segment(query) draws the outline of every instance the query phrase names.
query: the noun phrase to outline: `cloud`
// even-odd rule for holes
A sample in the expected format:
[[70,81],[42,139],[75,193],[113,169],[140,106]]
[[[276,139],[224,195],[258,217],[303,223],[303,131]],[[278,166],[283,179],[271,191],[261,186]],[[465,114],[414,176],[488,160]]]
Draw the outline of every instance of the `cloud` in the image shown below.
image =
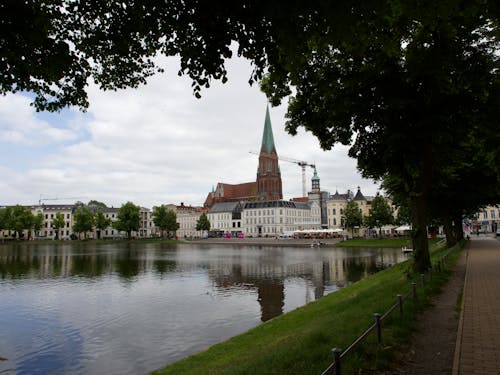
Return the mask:
[[2,143],[10,143],[24,145],[38,145],[55,144],[75,140],[78,136],[74,129],[70,128],[59,128],[43,120],[36,118],[34,109],[29,106],[30,98],[19,94],[19,95],[8,94],[0,99],[0,139]]
[[[150,78],[146,86],[121,91],[103,92],[93,85],[89,87],[90,106],[87,113],[82,114],[70,109],[54,115],[38,115],[28,104],[30,99],[21,95],[8,95],[0,99],[0,145],[15,146],[19,154],[29,154],[34,145],[46,147],[30,161],[16,163],[0,150],[0,172],[9,179],[2,179],[0,204],[35,203],[40,195],[56,197],[78,197],[84,201],[96,199],[117,207],[128,200],[147,207],[164,203],[202,204],[208,192],[217,182],[238,183],[255,181],[258,157],[248,152],[260,149],[267,100],[257,87],[248,85],[251,68],[249,63],[241,59],[233,59],[228,63],[229,83],[212,82],[212,87],[203,91],[201,100],[193,97],[190,79],[177,76],[178,61],[172,57],[161,61],[168,73]],[[285,105],[269,109],[278,155],[315,163],[321,180],[321,188],[329,191],[355,189],[359,184],[366,195],[373,195],[377,188],[371,181],[362,179],[357,172],[355,161],[346,157],[347,148],[341,145],[328,152],[322,151],[316,137],[299,129],[299,134],[293,137],[284,131]],[[293,163],[280,161],[285,199],[302,195],[302,181],[301,168]],[[308,167],[306,182],[309,191],[313,171]]]

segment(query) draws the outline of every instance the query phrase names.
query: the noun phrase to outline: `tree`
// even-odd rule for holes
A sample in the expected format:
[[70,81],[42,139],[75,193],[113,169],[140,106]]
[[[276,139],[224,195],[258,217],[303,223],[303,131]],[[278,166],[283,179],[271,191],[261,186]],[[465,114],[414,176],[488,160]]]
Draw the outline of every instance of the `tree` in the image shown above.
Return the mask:
[[56,240],[59,239],[59,232],[62,227],[63,229],[66,223],[65,222],[64,216],[62,213],[58,212],[56,212],[55,216],[51,221],[51,225],[55,232],[55,238]]
[[197,221],[196,226],[196,230],[199,231],[209,231],[211,226],[210,221],[209,221],[207,216],[206,213],[202,213]]
[[12,209],[11,207],[7,207],[5,208],[1,208],[0,211],[0,231],[7,230],[11,229],[10,228],[10,223],[12,215]]
[[[140,1],[126,7],[119,2],[21,2],[10,0],[0,4],[0,23],[4,37],[0,57],[0,93],[28,90],[35,94],[36,109],[57,110],[67,105],[87,106],[86,83],[91,76],[102,89],[133,87],[145,82],[147,77],[162,69],[152,61],[157,54],[181,56],[180,73],[190,75],[196,96],[215,79],[227,80],[225,62],[233,53],[230,45],[236,40],[238,55],[251,59],[254,69],[249,82],[257,82],[268,72],[261,86],[275,106],[289,96],[286,129],[294,135],[301,126],[316,135],[322,148],[329,149],[338,143],[350,146],[349,155],[357,159],[359,169],[364,177],[382,179],[388,173],[396,175],[404,182],[401,186],[409,197],[412,216],[415,271],[425,271],[430,265],[426,228],[434,180],[461,148],[455,146],[464,140],[475,143],[486,143],[488,139],[499,139],[500,93],[498,39],[500,14],[497,1],[487,0],[483,2],[451,0],[420,2],[402,0],[374,2],[367,0],[352,2],[335,1],[275,2],[271,5],[265,1],[211,3],[192,0],[174,0],[163,3]],[[495,169],[494,159],[482,168]],[[492,144],[498,151],[498,142]]]
[[127,233],[127,237],[130,241],[132,231],[138,231],[140,224],[140,207],[135,205],[131,202],[127,202],[121,206],[117,214],[117,220],[113,223],[113,227],[119,231],[123,231]]
[[342,216],[343,224],[346,229],[351,229],[352,236],[354,237],[354,228],[359,227],[363,224],[363,220],[361,211],[356,201],[352,200],[348,202],[344,211],[344,215]]
[[167,234],[169,238],[175,237],[175,233],[179,228],[179,224],[177,221],[176,213],[172,210],[167,210],[166,215],[166,226]]
[[96,213],[94,218],[96,231],[97,231],[97,238],[100,239],[101,237],[101,231],[105,229],[111,225],[111,220],[110,218],[106,218],[102,210],[103,209],[98,209]]
[[84,233],[84,238],[87,239],[87,232],[91,231],[94,225],[94,217],[92,213],[89,209],[90,208],[83,206],[78,207],[73,216],[74,222],[73,227],[73,231],[78,234],[79,239],[81,233]]
[[23,231],[31,228],[34,217],[30,210],[24,206],[16,205],[12,209],[10,218],[8,222],[8,229],[15,231],[15,237],[19,239],[23,238]]
[[90,200],[87,205],[88,206],[93,206],[101,208],[107,208],[107,205],[105,203],[95,200]]
[[378,194],[372,201],[370,210],[365,223],[371,228],[377,227],[379,230],[380,237],[382,235],[381,227],[385,225],[393,224],[394,220],[392,209],[385,199]]
[[411,223],[411,216],[408,204],[401,204],[398,208],[396,217],[395,219],[395,223],[399,225],[406,225]]
[[153,221],[156,227],[157,226],[160,230],[160,238],[164,236],[163,232],[165,231],[167,226],[166,222],[167,210],[164,205],[160,205],[162,206],[157,206],[153,208]]
[[38,212],[38,214],[34,216],[33,223],[32,222],[33,226],[32,227],[35,232],[35,236],[39,233],[42,228],[44,219],[43,218],[43,214],[40,212]]

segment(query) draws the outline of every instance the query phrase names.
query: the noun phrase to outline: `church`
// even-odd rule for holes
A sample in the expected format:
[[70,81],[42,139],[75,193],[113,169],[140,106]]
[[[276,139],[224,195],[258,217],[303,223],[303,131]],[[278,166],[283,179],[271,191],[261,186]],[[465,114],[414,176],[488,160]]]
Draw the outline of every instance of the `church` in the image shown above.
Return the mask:
[[259,162],[257,172],[256,181],[237,184],[218,183],[216,188],[208,194],[204,203],[204,208],[211,208],[215,203],[230,202],[255,201],[274,201],[283,199],[281,174],[278,161],[278,157],[274,141],[269,111],[267,106],[266,111],[261,147],[259,155]]

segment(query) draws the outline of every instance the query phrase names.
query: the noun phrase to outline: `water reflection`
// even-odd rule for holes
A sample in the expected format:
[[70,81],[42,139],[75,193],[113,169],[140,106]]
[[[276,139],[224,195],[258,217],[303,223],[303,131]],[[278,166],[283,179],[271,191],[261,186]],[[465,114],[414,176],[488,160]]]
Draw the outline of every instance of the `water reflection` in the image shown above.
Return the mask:
[[[125,282],[135,282],[141,274],[153,273],[162,277],[170,273],[190,272],[196,269],[206,270],[215,287],[221,291],[237,288],[256,289],[261,310],[261,320],[266,321],[283,313],[285,301],[285,281],[291,277],[306,280],[312,284],[314,291],[313,300],[322,297],[325,293],[359,280],[365,277],[401,260],[400,252],[367,249],[307,250],[298,250],[294,248],[250,248],[235,247],[228,249],[203,246],[184,246],[183,249],[173,246],[163,246],[122,244],[118,250],[116,245],[89,245],[85,247],[66,245],[38,245],[30,246],[16,245],[3,248],[0,254],[0,277],[4,279],[77,277],[98,278],[106,274],[116,274]],[[302,259],[294,259],[299,254]]]
[[[14,367],[13,373],[144,373],[202,349],[323,296],[379,270],[404,259],[399,250],[282,248],[274,247],[221,247],[210,245],[129,244],[125,243],[89,244],[12,244],[0,246],[0,293],[2,300],[0,307],[0,356],[9,360],[0,363],[0,373]],[[35,347],[32,337],[38,338]]]

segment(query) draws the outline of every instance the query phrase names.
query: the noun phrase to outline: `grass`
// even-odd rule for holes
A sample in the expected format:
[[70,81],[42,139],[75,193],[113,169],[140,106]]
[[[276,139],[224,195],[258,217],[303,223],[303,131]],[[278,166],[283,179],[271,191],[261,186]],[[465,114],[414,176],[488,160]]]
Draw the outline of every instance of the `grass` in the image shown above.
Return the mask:
[[368,247],[397,247],[410,246],[411,242],[411,239],[407,237],[402,237],[400,238],[355,238],[340,242],[335,246],[348,247],[355,247],[359,246]]
[[[335,347],[346,348],[373,323],[373,313],[378,312],[383,313],[395,303],[397,294],[408,294],[411,288],[409,276],[418,282],[420,277],[410,273],[411,266],[410,262],[405,262],[387,269],[302,307],[260,325],[243,334],[211,347],[207,350],[174,363],[153,374],[319,374],[332,362],[331,348]],[[446,270],[440,273],[434,273],[432,280],[419,290],[419,298],[406,302],[404,308],[406,314],[400,319],[397,312],[383,323],[383,345],[375,344],[373,335],[343,362],[343,374],[359,373],[360,369],[369,371],[387,367],[399,345],[408,339],[414,327],[416,315],[430,304],[430,296],[437,293],[449,278],[451,271]],[[432,257],[434,261],[444,253],[444,248],[433,251]],[[453,257],[458,259],[458,251]]]

